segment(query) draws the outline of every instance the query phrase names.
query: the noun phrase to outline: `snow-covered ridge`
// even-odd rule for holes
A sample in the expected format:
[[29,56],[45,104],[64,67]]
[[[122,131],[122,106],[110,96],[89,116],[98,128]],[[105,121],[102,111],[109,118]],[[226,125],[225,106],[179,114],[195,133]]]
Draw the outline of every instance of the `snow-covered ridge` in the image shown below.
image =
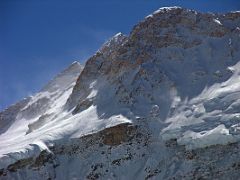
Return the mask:
[[[27,102],[23,101],[19,106],[18,104],[14,105],[15,109],[14,111],[15,115],[11,116],[12,112],[11,107],[2,112],[1,117],[1,121],[6,121],[11,122],[5,126],[1,127],[1,130],[5,130],[0,133],[0,141],[3,143],[0,147],[0,158],[6,159],[6,161],[1,161],[1,168],[4,164],[15,160],[16,157],[18,159],[29,156],[29,152],[32,155],[36,149],[39,153],[45,146],[41,139],[45,136],[47,136],[45,133],[47,128],[43,131],[40,129],[47,126],[53,122],[51,121],[59,116],[59,112],[63,113],[62,109],[68,97],[71,92],[77,78],[83,67],[79,63],[75,62],[72,64],[58,75],[45,86],[41,91],[30,97],[29,97]],[[6,155],[10,153],[10,156]]]

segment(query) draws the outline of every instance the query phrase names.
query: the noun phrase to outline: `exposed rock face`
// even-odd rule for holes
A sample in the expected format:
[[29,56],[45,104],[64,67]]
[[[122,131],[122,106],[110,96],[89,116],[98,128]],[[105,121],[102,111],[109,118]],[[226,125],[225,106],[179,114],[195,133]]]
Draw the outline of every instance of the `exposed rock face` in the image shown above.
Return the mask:
[[[43,151],[35,158],[29,158],[20,160],[10,165],[5,169],[0,169],[0,175],[1,179],[65,179],[73,178],[96,179],[126,179],[131,179],[135,178],[144,179],[238,179],[240,166],[239,158],[239,144],[237,143],[226,145],[217,145],[206,148],[191,150],[186,150],[184,146],[179,146],[174,138],[163,145],[161,141],[157,141],[150,133],[151,131],[142,129],[146,126],[129,126],[129,124],[123,124],[115,127],[106,129],[95,134],[89,135],[63,143],[58,143],[50,147],[51,153]],[[119,171],[123,171],[123,174],[119,174]]]
[[77,102],[85,98],[89,93],[88,87],[90,83],[97,79],[95,78],[97,77],[103,73],[105,73],[112,64],[111,60],[115,59],[116,56],[120,47],[121,47],[123,43],[127,41],[127,37],[124,35],[120,33],[118,33],[112,38],[104,44],[98,52],[87,61],[85,67],[87,67],[83,69],[83,71],[78,78],[76,85],[73,90],[72,94],[68,100],[68,101],[67,105],[71,108],[75,106]]
[[131,134],[133,134],[133,127],[126,127],[126,125],[125,124],[121,124],[110,128],[108,128],[103,131],[103,144],[111,146],[119,145],[123,143],[123,142],[127,142],[130,141],[131,137]]
[[[225,15],[206,14],[198,13],[195,11],[177,8],[162,9],[145,18],[145,20],[136,25],[128,37],[118,34],[111,40],[117,45],[112,49],[110,46],[104,47],[86,62],[86,67],[80,76],[69,99],[70,102],[74,101],[70,107],[74,107],[78,100],[80,102],[86,98],[91,91],[91,83],[100,77],[104,77],[117,88],[116,94],[122,96],[119,97],[121,102],[129,104],[134,107],[139,99],[139,95],[152,103],[161,104],[171,104],[171,97],[176,88],[178,94],[183,98],[188,97],[193,97],[200,93],[206,85],[210,85],[216,82],[222,82],[228,79],[232,74],[228,67],[236,64],[239,60],[238,45],[239,33],[234,32],[239,28],[239,13],[229,13]],[[149,92],[156,91],[158,97],[165,95],[163,100],[155,97]],[[229,21],[230,17],[234,17],[234,21]],[[220,54],[219,49],[225,49]],[[159,92],[162,87],[164,92]]]
[[[177,7],[162,8],[147,17],[141,22],[135,25],[129,36],[118,33],[101,47],[99,51],[88,60],[83,70],[79,63],[74,63],[50,82],[40,93],[0,114],[0,132],[4,132],[0,139],[4,143],[0,147],[0,178],[5,179],[225,179],[238,179],[240,164],[239,160],[240,120],[240,25],[240,12],[232,12],[225,14],[211,14],[202,13]],[[18,149],[8,149],[7,144],[12,146],[19,143]],[[10,134],[17,134],[20,138],[18,143]],[[17,126],[22,123],[22,127]]]

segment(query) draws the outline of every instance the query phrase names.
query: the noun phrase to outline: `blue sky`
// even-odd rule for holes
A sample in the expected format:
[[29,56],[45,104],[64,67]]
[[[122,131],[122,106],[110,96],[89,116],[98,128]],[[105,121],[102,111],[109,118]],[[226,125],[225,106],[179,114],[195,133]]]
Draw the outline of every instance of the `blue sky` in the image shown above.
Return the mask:
[[0,0],[0,110],[1,110],[21,99],[36,92],[53,77],[72,62],[76,60],[82,63],[92,54],[109,38],[118,32],[122,32],[128,34],[133,26],[147,15],[161,7],[166,6],[180,6],[193,9],[204,12],[224,12],[234,10],[240,10],[240,0],[163,0],[64,0]]

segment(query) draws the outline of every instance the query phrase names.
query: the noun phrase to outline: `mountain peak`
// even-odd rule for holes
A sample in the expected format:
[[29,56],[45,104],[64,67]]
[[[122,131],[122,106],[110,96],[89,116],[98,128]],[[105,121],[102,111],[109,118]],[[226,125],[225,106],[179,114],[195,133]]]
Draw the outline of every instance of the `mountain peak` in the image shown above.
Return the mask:
[[84,66],[77,61],[73,61],[68,67],[63,70],[63,72],[70,71],[75,71],[83,69]]
[[75,78],[83,69],[83,67],[79,62],[75,61],[71,64],[56,76],[41,90],[44,91],[52,91],[56,90],[63,89],[69,86]]
[[125,41],[126,41],[127,37],[127,36],[120,32],[116,34],[103,44],[103,45],[100,50],[100,52],[105,52],[109,50],[113,50]]
[[238,179],[239,175],[240,135],[240,72],[240,13],[227,13],[223,15],[208,13],[198,13],[194,11],[178,7],[164,7],[156,11],[135,26],[129,36],[118,33],[107,41],[98,52],[88,59],[84,68],[76,61],[58,75],[39,93],[0,114],[0,178],[13,179],[136,179]]
[[82,65],[77,61],[73,61],[71,65]]

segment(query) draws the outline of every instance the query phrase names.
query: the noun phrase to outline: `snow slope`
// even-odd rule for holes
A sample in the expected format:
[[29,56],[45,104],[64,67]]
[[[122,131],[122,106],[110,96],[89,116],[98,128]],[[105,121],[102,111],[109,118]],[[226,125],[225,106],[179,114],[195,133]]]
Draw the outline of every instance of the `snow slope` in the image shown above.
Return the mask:
[[[4,131],[0,134],[1,147],[0,148],[0,155],[1,159],[6,159],[6,162],[3,160],[0,162],[0,166],[2,167],[11,162],[17,160],[15,159],[23,158],[26,156],[33,156],[36,152],[38,153],[42,150],[47,148],[42,139],[52,139],[51,129],[54,127],[50,124],[57,124],[56,119],[65,116],[62,110],[67,98],[70,94],[75,82],[83,67],[79,63],[75,62],[72,64],[52,80],[38,93],[33,96],[28,98],[28,102],[20,106],[17,104],[5,110],[1,114],[1,121],[11,121],[11,124],[6,128],[3,127]],[[9,110],[17,105],[17,113],[13,119],[9,120],[5,118],[13,112]],[[57,129],[57,127],[53,129]]]

